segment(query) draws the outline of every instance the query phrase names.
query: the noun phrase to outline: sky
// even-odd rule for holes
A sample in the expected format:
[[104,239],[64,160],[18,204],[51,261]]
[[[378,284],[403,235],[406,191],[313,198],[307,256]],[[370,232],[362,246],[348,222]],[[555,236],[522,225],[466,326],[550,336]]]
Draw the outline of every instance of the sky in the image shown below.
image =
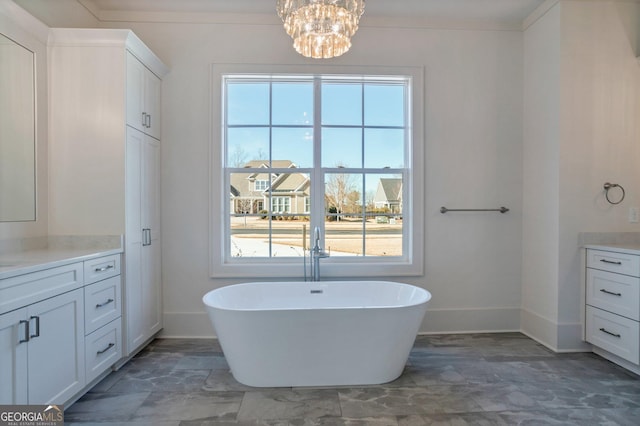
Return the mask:
[[[321,167],[337,167],[402,168],[404,164],[404,85],[390,82],[364,85],[358,82],[345,83],[323,82],[321,92]],[[228,161],[233,166],[233,158],[243,157],[246,161],[267,158],[269,153],[270,122],[273,126],[272,143],[272,159],[277,160],[292,160],[299,168],[313,167],[313,149],[314,87],[313,82],[273,82],[271,89],[273,110],[269,109],[270,83],[246,82],[229,82],[227,87]]]

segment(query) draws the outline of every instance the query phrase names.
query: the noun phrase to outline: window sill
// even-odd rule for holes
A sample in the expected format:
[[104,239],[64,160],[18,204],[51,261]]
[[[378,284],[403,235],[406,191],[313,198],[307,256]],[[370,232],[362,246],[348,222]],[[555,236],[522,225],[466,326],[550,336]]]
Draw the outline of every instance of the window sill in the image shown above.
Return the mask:
[[[424,272],[422,266],[401,261],[381,263],[380,261],[371,259],[370,261],[362,261],[355,263],[332,263],[328,261],[320,261],[321,280],[328,280],[336,278],[383,277],[406,276],[421,276]],[[273,258],[271,264],[262,264],[249,261],[230,264],[211,264],[210,275],[213,278],[296,278],[303,280],[305,276],[302,259],[298,262],[289,262],[273,263]],[[307,257],[307,279],[310,271],[309,261]]]

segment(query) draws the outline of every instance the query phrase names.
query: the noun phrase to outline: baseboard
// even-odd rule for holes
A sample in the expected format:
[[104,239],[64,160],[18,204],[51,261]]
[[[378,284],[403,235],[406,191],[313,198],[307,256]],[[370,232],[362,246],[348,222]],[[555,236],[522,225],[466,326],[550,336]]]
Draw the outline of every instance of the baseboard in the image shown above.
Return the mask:
[[521,332],[536,341],[557,353],[587,352],[591,352],[591,345],[583,341],[583,327],[581,323],[558,323],[534,312],[527,309],[521,309]]
[[468,333],[503,332],[520,330],[520,308],[483,308],[481,309],[428,309],[419,332],[421,334],[442,334],[447,333],[451,334]]
[[598,355],[612,362],[621,366],[637,375],[640,375],[640,365],[634,364],[626,360],[619,357],[618,356],[598,347],[593,346],[593,352]]
[[206,312],[165,312],[163,317],[164,327],[162,331],[158,337],[163,338],[212,338],[216,337],[212,324]]

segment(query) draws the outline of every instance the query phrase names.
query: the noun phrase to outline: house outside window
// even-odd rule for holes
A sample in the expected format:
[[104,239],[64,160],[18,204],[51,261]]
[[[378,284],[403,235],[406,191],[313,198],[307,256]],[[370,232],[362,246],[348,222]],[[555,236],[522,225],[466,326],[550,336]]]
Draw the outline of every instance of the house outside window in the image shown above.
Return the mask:
[[[331,258],[323,260],[325,275],[365,275],[362,265],[369,273],[381,268],[388,275],[410,275],[422,272],[422,253],[415,232],[422,232],[423,226],[414,211],[415,205],[422,205],[422,197],[413,183],[417,175],[422,180],[422,171],[414,167],[413,155],[423,149],[414,142],[416,135],[414,119],[416,80],[422,85],[421,73],[415,69],[410,73],[376,75],[323,73],[225,73],[222,67],[214,72],[220,88],[212,93],[220,98],[219,121],[222,149],[216,166],[221,168],[221,181],[228,189],[220,191],[220,206],[230,206],[218,215],[212,197],[212,218],[218,226],[220,243],[212,242],[212,276],[233,276],[233,271],[251,264],[257,275],[268,275],[271,270],[282,276],[298,276],[304,251],[309,249],[314,228],[320,228],[324,247],[331,250]],[[290,272],[281,265],[291,265]]]

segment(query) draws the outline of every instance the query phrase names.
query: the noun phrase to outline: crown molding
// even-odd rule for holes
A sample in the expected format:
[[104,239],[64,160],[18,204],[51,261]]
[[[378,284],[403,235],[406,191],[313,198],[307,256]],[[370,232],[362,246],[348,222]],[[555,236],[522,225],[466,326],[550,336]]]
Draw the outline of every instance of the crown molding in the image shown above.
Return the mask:
[[[88,8],[100,22],[170,23],[189,24],[249,25],[262,25],[281,26],[282,22],[276,14],[224,13],[161,12],[94,10]],[[360,28],[431,29],[471,30],[506,31],[522,31],[522,22],[518,20],[507,21],[501,20],[444,19],[420,17],[392,17],[364,16],[360,23]],[[90,4],[91,0],[77,0],[84,4]]]

